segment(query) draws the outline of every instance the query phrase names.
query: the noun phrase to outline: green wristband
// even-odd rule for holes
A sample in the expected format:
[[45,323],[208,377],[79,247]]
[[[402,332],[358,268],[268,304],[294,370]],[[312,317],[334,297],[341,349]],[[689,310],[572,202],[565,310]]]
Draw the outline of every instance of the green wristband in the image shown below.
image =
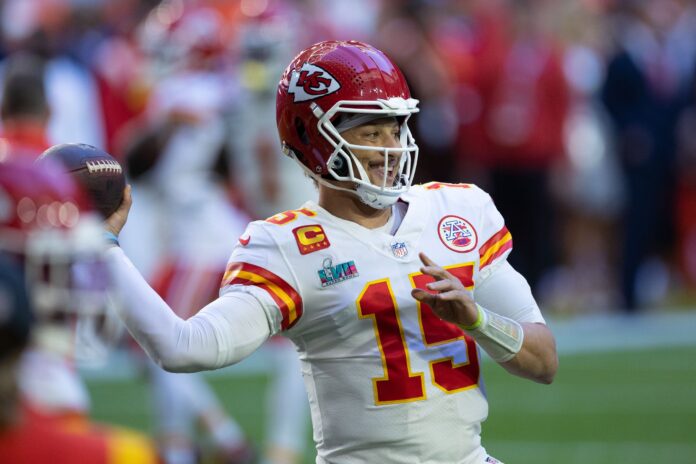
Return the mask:
[[471,331],[476,329],[482,325],[484,314],[482,309],[477,303],[476,305],[478,313],[477,319],[472,325],[468,326],[462,326],[463,330]]

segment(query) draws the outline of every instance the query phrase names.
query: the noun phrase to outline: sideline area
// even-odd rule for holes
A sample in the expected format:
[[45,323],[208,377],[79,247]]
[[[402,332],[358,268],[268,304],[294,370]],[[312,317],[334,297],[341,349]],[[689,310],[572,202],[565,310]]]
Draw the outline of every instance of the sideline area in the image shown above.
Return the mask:
[[634,315],[622,314],[595,314],[563,320],[548,318],[547,322],[557,339],[557,348],[560,355],[597,351],[607,351],[641,349],[655,347],[688,346],[696,345],[696,307],[690,310],[668,311],[651,311]]
[[[563,319],[548,317],[547,322],[556,336],[558,352],[560,356],[599,351],[635,350],[655,347],[696,346],[696,308],[689,310],[670,311],[664,310],[660,311],[654,310],[634,315],[618,314],[594,314]],[[79,367],[84,379],[105,380],[120,378],[131,378],[137,375],[140,369],[138,360],[143,354],[134,355],[128,349],[118,349],[113,351],[104,365]],[[265,346],[239,364],[214,371],[206,372],[205,375],[248,375],[267,374],[273,364],[269,359],[270,354]],[[490,360],[484,355],[484,360]]]

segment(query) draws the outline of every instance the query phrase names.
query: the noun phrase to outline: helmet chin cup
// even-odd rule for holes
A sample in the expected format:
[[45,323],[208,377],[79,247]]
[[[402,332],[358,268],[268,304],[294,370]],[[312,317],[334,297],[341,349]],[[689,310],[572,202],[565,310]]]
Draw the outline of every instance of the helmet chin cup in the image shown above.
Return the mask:
[[375,209],[383,209],[391,207],[399,198],[403,192],[401,189],[391,191],[389,190],[383,190],[378,193],[364,185],[358,185],[355,191],[355,193],[363,203]]

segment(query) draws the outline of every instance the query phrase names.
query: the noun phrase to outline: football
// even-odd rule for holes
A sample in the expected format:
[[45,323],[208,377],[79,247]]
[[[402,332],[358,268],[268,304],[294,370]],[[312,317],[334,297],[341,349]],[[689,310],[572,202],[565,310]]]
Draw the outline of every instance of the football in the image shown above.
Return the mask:
[[116,159],[106,152],[94,146],[82,143],[70,143],[56,145],[46,150],[37,161],[53,160],[62,164],[71,175],[76,179],[90,199],[92,206],[106,218],[117,210],[123,199],[123,192],[126,182],[125,176],[121,165]]

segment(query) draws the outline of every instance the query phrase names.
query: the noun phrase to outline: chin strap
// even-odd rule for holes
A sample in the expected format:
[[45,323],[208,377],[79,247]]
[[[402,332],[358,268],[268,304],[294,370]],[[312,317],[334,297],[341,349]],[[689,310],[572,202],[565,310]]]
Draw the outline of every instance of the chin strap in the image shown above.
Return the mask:
[[511,360],[521,349],[524,338],[524,332],[522,326],[516,321],[489,311],[477,304],[478,312],[478,317],[476,322],[470,326],[466,326],[458,325],[469,335],[497,362],[505,362]]

